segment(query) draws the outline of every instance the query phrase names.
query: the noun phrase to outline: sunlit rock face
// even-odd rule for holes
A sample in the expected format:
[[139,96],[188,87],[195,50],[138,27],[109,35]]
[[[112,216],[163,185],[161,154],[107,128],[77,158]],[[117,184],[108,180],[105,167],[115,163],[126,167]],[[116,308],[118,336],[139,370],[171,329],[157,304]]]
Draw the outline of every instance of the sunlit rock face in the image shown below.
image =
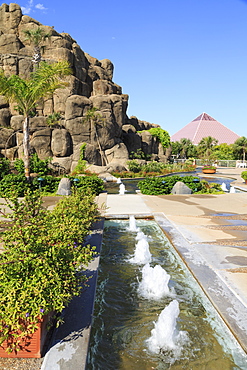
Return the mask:
[[[74,168],[78,155],[73,155],[82,144],[86,143],[89,147],[85,152],[85,159],[91,164],[100,165],[103,150],[105,161],[104,165],[109,165],[113,160],[114,168],[118,167],[117,161],[124,168],[131,152],[141,149],[144,153],[156,158],[160,155],[160,160],[167,160],[156,140],[146,133],[139,132],[158,126],[133,117],[129,118],[126,113],[128,105],[128,95],[122,93],[122,88],[113,81],[114,66],[109,59],[99,60],[84,52],[73,38],[68,33],[59,33],[52,27],[43,25],[29,16],[22,14],[20,5],[11,3],[10,5],[4,4],[0,7],[0,65],[6,76],[16,74],[23,78],[28,78],[33,69],[33,46],[26,38],[24,31],[40,28],[51,36],[44,41],[42,47],[42,59],[51,62],[65,60],[70,63],[73,74],[66,78],[67,84],[65,88],[56,90],[52,97],[38,104],[35,112],[36,116],[32,119],[30,136],[31,149],[42,159],[49,157],[64,158],[63,163],[67,161],[66,171],[70,172],[69,162]],[[19,157],[21,152],[23,116],[17,111],[14,103],[9,104],[4,97],[0,96],[0,146],[1,154],[12,159]],[[100,117],[96,124],[93,120],[86,119],[87,110],[97,108],[97,113]],[[46,119],[55,112],[61,114],[58,122],[48,128]],[[12,135],[11,140],[7,139]]]

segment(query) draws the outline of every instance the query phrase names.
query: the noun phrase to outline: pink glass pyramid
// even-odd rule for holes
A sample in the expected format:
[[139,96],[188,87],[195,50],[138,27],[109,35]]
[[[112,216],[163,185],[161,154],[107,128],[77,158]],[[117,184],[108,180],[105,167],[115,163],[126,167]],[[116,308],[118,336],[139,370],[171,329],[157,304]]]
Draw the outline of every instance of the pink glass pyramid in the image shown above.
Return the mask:
[[202,113],[201,115],[196,118],[191,122],[185,126],[175,134],[171,136],[171,141],[179,141],[183,138],[191,139],[192,143],[196,145],[200,142],[202,138],[210,136],[218,140],[218,144],[225,143],[229,144],[233,144],[240,136],[235,133],[217,121],[206,113]]

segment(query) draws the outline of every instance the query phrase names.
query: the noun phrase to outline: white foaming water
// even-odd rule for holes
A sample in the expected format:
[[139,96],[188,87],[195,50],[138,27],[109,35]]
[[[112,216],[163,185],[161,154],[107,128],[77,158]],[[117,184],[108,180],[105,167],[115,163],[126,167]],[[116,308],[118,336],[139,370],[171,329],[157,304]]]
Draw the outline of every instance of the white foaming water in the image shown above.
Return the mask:
[[149,244],[147,240],[147,236],[142,232],[138,232],[136,238],[138,241],[135,248],[134,257],[130,259],[131,264],[132,263],[141,264],[145,264],[151,262],[151,254],[149,250]]
[[117,178],[117,182],[118,184],[122,183],[121,178]]
[[139,228],[137,228],[136,223],[136,221],[134,215],[130,215],[129,218],[129,224],[128,231],[134,232],[138,232],[139,230]]
[[221,185],[221,189],[226,192],[228,192],[228,190],[225,182],[224,181]]
[[139,285],[139,289],[138,290],[140,294],[146,298],[151,299],[160,299],[170,293],[168,285],[170,279],[170,275],[159,265],[152,267],[147,263],[142,269],[142,280]]
[[137,241],[138,241],[144,238],[147,239],[147,237],[143,232],[139,230],[135,238]]
[[231,186],[230,189],[230,193],[236,193],[236,190],[234,186]]
[[188,339],[186,332],[182,331],[178,331],[176,328],[176,322],[180,312],[179,308],[179,304],[177,300],[173,300],[160,314],[156,323],[154,323],[155,327],[151,332],[151,337],[147,340],[148,346],[150,351],[157,354],[162,350],[167,351],[171,351],[175,352],[179,356],[182,350],[182,346]]
[[125,189],[125,185],[122,183],[120,183],[119,189],[119,193],[120,195],[124,195],[126,190]]

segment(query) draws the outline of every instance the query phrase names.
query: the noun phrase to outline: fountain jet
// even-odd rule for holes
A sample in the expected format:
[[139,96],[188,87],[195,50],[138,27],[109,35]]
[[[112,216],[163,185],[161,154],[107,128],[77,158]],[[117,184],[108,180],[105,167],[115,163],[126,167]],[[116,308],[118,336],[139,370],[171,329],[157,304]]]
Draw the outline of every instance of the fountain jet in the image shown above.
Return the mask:
[[221,185],[221,189],[226,192],[228,192],[228,190],[225,182],[224,181]]
[[126,190],[125,187],[126,186],[122,183],[120,183],[119,188],[119,193],[120,195],[124,195]]
[[136,222],[135,217],[134,215],[130,215],[129,218],[129,224],[128,231],[134,232],[138,232],[139,230],[140,229],[136,226]]
[[130,259],[131,264],[132,263],[141,264],[145,264],[151,262],[151,254],[149,250],[149,244],[147,240],[147,236],[142,232],[138,232],[136,238],[138,241],[136,245],[134,253],[134,257]]
[[139,293],[143,296],[148,299],[160,299],[170,293],[168,285],[170,279],[170,275],[159,265],[152,267],[147,263],[142,269],[142,280],[139,285]]
[[155,327],[151,332],[151,337],[147,340],[148,346],[150,351],[157,354],[162,350],[167,351],[176,351],[177,349],[181,350],[182,344],[188,340],[186,332],[176,330],[176,323],[180,312],[179,308],[179,304],[177,300],[173,300],[160,314],[156,323],[154,323]]

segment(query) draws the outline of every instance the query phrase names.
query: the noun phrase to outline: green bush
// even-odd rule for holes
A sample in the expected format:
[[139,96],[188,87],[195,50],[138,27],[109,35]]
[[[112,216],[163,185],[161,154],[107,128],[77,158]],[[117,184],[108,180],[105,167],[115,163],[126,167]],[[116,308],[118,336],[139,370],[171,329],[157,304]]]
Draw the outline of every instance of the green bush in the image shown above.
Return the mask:
[[0,182],[0,196],[2,197],[9,196],[14,193],[19,197],[23,197],[25,193],[26,193],[28,189],[31,189],[32,185],[32,184],[27,182],[26,177],[22,174],[14,175],[16,174],[9,174],[5,176],[4,176],[2,180]]
[[[38,155],[35,152],[30,158],[30,172],[39,174],[40,176],[44,176],[48,174],[49,170],[48,165],[50,163],[50,159],[48,158],[44,160],[39,159]],[[23,160],[21,159],[16,159],[14,163],[14,167],[17,171],[20,174],[24,174],[25,171],[23,170],[25,169]]]
[[138,182],[138,186],[141,191],[143,194],[152,195],[168,194],[169,193],[167,187],[166,181],[162,178],[157,177],[153,177],[151,178],[147,178]]
[[[104,181],[95,175],[92,176],[84,176],[72,177],[71,175],[70,179],[72,183],[76,188],[82,190],[85,194],[90,193],[96,195],[104,191]],[[73,180],[77,179],[76,180],[76,181]]]
[[241,171],[241,178],[244,178],[242,179],[247,180],[247,171],[243,171],[242,173]]
[[202,185],[198,177],[188,176],[180,177],[182,176],[175,175],[173,176],[162,177],[157,177],[147,178],[138,182],[138,186],[139,188],[143,194],[152,195],[166,194],[170,194],[173,187],[176,183],[176,182],[181,181],[185,183],[193,192],[197,192],[201,190],[202,189]]
[[25,169],[24,162],[23,160],[18,158],[18,159],[15,160],[13,165],[14,169],[19,173],[17,174],[23,174],[25,173]]
[[85,143],[81,145],[80,150],[80,157],[76,166],[73,171],[72,175],[83,174],[85,173],[87,164],[86,160],[84,159],[85,155],[86,143]]
[[48,165],[52,159],[48,158],[44,160],[39,159],[38,155],[36,153],[32,155],[30,159],[30,171],[34,173],[38,173],[40,176],[44,176],[48,174],[49,170]]
[[131,152],[129,157],[132,159],[140,159],[149,160],[151,156],[152,155],[146,154],[142,151],[143,150],[139,148],[136,152],[133,151]]
[[1,158],[0,161],[0,179],[2,179],[5,175],[9,174],[10,170],[10,163],[9,159],[3,158]]
[[129,170],[130,172],[137,173],[141,171],[142,167],[142,165],[140,165],[134,158],[133,160],[127,161],[127,166],[128,164]]
[[154,161],[152,162],[150,162],[142,166],[142,171],[147,172],[152,172],[161,173],[166,167],[167,166],[163,163]]
[[0,343],[7,341],[9,352],[16,350],[23,344],[25,336],[34,332],[41,317],[50,312],[61,312],[74,296],[79,295],[83,286],[88,278],[82,272],[95,255],[94,249],[85,243],[85,238],[90,232],[90,228],[97,216],[97,207],[92,196],[87,196],[78,191],[69,197],[62,198],[51,212],[42,207],[42,202],[39,193],[27,193],[26,197],[21,201],[14,197],[5,200],[13,213],[4,214],[11,222],[11,227],[6,229],[1,240],[3,244],[5,252],[0,255],[0,274],[1,278],[0,291],[0,310],[1,314],[0,327]]
[[14,193],[19,197],[23,197],[28,189],[32,191],[39,189],[44,193],[56,193],[60,179],[52,176],[42,176],[42,182],[39,181],[37,177],[33,179],[29,182],[27,182],[26,177],[22,174],[14,175],[16,174],[9,174],[4,177],[0,182],[0,196],[4,197],[9,196]]
[[210,183],[205,180],[202,180],[201,182],[202,186],[201,190],[197,192],[200,194],[215,194],[224,193],[224,191],[222,189],[220,184],[216,183]]
[[151,134],[153,136],[158,138],[164,149],[168,148],[171,144],[170,141],[170,136],[168,132],[159,127],[154,127],[148,130]]
[[43,192],[41,193],[56,193],[59,183],[61,179],[57,177],[54,177],[50,175],[46,175],[48,176],[41,176],[42,180],[40,182],[37,177],[32,180],[32,183],[31,188],[34,190],[39,189]]

